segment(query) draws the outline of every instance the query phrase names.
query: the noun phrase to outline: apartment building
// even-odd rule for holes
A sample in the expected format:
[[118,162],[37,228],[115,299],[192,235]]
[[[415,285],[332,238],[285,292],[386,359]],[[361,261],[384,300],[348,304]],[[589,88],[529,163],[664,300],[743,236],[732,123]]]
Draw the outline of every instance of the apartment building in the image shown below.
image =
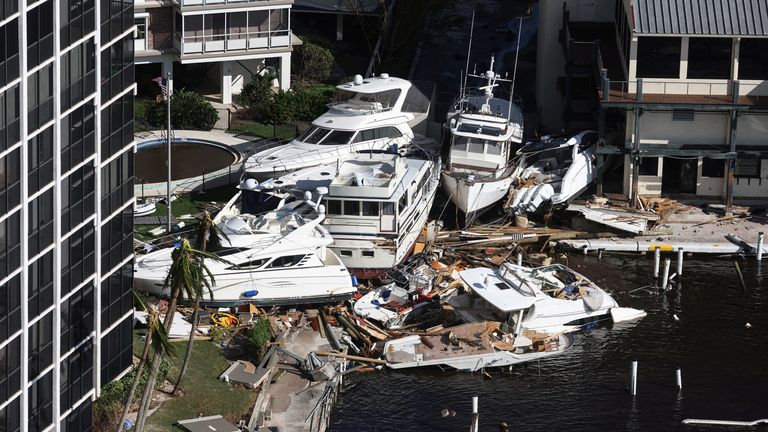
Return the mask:
[[264,66],[271,66],[277,71],[280,88],[285,90],[290,88],[290,67],[293,36],[290,21],[292,0],[148,0],[135,2],[135,13],[136,37],[134,41],[135,60],[140,77],[171,76],[169,87],[173,87],[175,82],[203,93],[218,95],[221,103],[232,104],[232,96],[239,93],[252,74],[258,73]]
[[[588,2],[570,0],[563,2],[543,2],[540,20],[561,30],[547,41],[538,41],[549,51],[538,58],[555,66],[560,73],[544,70],[539,63],[539,91],[543,123],[554,129],[577,129],[591,124],[600,129],[605,142],[599,151],[598,166],[609,158],[619,159],[620,182],[599,180],[598,189],[610,187],[624,193],[635,202],[638,195],[672,195],[719,198],[730,206],[733,199],[760,199],[768,196],[768,2],[764,0],[742,0],[730,2],[715,0],[595,0]],[[559,109],[562,115],[559,119],[555,113]]]
[[0,431],[89,431],[91,426],[92,401],[99,395],[101,387],[128,371],[132,360],[132,304],[133,100],[134,82],[133,67],[134,21],[132,0],[0,0]]

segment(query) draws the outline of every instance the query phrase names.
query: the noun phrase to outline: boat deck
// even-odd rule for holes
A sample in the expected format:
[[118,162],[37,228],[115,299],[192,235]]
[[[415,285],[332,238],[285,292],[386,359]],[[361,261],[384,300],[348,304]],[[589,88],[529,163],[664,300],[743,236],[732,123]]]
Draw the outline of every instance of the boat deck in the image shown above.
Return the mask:
[[463,325],[451,328],[450,331],[439,335],[421,337],[422,343],[416,346],[415,349],[417,354],[422,354],[425,361],[449,358],[458,356],[462,356],[491,353],[494,352],[494,348],[490,340],[489,335],[494,328],[483,322]]

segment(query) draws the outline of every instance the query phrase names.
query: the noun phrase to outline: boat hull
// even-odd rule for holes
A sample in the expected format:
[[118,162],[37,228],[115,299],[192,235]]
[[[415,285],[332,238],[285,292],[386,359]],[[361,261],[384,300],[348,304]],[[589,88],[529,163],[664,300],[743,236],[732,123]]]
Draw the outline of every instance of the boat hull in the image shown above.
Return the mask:
[[444,190],[449,194],[451,200],[463,214],[476,216],[496,203],[506,197],[513,180],[512,176],[494,181],[476,181],[471,183],[462,178],[458,178],[454,176],[449,172],[442,172],[442,182]]

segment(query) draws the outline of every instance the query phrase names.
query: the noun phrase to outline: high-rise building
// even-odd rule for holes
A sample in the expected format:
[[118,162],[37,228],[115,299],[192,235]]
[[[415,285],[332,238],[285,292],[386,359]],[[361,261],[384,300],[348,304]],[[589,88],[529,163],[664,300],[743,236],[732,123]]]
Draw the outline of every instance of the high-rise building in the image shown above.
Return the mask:
[[132,241],[134,41],[133,0],[0,0],[0,431],[90,431],[92,403],[103,386],[127,371],[131,364],[132,294]]

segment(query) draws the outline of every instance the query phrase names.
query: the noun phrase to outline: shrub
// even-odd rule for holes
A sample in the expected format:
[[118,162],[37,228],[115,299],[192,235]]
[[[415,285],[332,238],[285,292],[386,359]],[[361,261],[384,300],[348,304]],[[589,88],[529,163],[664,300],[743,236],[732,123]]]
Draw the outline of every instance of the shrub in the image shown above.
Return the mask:
[[326,111],[326,105],[332,97],[335,91],[335,87],[325,87],[320,86],[316,87],[298,87],[293,90],[294,102],[294,116],[295,120],[304,121],[312,121]]
[[[218,119],[218,113],[214,107],[198,93],[181,88],[174,91],[171,100],[171,124],[174,129],[184,129],[207,130],[212,129]],[[147,107],[145,115],[147,122],[154,127],[162,128],[166,126],[166,116],[167,114],[166,101],[159,101]]]
[[264,120],[268,123],[275,125],[282,124],[286,124],[294,121],[295,101],[294,97],[292,93],[281,90],[270,98],[266,108],[266,115]]
[[259,360],[263,357],[267,350],[267,346],[271,340],[272,336],[269,320],[267,318],[259,317],[254,322],[249,332],[247,346],[250,352],[252,353],[255,360]]
[[272,80],[276,77],[272,74],[266,74],[264,75],[252,75],[251,81],[244,85],[239,98],[241,104],[245,107],[250,118],[257,121],[262,121],[266,117],[268,104],[273,95],[272,86]]
[[292,54],[292,67],[295,78],[299,81],[322,82],[328,79],[330,75],[334,61],[332,53],[327,49],[310,42],[306,42],[302,45],[297,47]]

